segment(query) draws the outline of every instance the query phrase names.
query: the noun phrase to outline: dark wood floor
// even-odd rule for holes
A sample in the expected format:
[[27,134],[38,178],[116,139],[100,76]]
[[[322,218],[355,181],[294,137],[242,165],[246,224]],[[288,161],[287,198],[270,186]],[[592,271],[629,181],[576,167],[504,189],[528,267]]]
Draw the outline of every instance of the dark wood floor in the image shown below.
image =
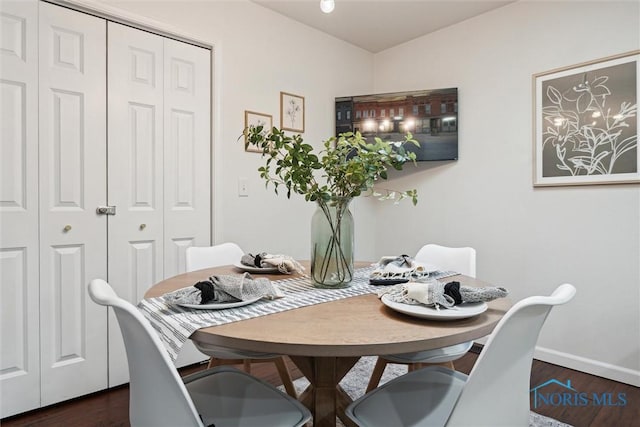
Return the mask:
[[[534,361],[532,370],[531,387],[535,387],[552,379],[565,383],[570,379],[572,387],[588,397],[588,401],[577,401],[582,406],[542,405],[533,410],[540,414],[551,417],[576,427],[623,427],[640,426],[640,388],[627,385],[538,361]],[[66,426],[128,426],[128,387],[123,386],[13,417],[2,419],[0,423],[3,427],[32,426]],[[279,378],[274,368],[269,364],[255,364],[252,373],[274,384],[278,384]],[[476,352],[480,350],[474,347],[474,351],[470,352],[464,357],[455,362],[457,370],[468,374],[477,358]],[[604,393],[609,404],[622,403],[619,393],[624,393],[625,406],[606,406],[593,401],[593,392],[601,397]],[[192,373],[205,367],[201,365],[181,369],[182,374]],[[291,363],[292,372],[296,378],[302,375]],[[562,389],[550,389],[549,392],[562,392]]]

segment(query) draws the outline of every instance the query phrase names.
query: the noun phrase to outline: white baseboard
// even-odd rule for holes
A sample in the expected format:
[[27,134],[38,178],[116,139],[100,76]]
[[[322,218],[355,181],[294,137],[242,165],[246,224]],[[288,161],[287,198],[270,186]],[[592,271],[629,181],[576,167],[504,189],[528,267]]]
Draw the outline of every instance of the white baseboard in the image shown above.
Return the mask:
[[[538,346],[536,346],[534,357],[535,359],[579,371],[631,385],[640,387],[640,371],[638,371],[574,355]],[[489,336],[473,341],[484,346]]]
[[534,358],[543,361],[590,374],[639,387],[640,387],[640,371],[630,369],[590,359],[585,358],[571,354],[537,346],[534,354]]

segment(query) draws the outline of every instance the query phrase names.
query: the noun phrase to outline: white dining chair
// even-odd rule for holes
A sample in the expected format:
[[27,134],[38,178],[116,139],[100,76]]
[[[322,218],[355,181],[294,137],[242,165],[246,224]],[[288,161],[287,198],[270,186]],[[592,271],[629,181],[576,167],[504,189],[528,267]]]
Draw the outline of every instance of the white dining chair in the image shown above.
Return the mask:
[[346,415],[360,427],[413,426],[442,426],[451,427],[476,426],[507,427],[528,426],[530,410],[529,389],[533,354],[540,330],[553,306],[567,303],[575,296],[576,288],[569,284],[562,284],[549,296],[533,296],[516,303],[503,317],[494,330],[469,375],[440,366],[432,366],[408,373],[384,384],[350,404],[346,410]]
[[[287,393],[295,398],[297,394],[290,373],[282,356],[276,354],[239,350],[218,346],[194,342],[195,347],[201,352],[210,357],[208,368],[224,365],[233,365],[242,363],[246,372],[251,374],[251,364],[268,362],[274,363]],[[235,243],[228,242],[208,247],[187,247],[186,252],[186,272],[208,268],[239,263],[245,252]]]
[[[418,352],[380,356],[377,360],[365,392],[373,390],[378,385],[388,363],[408,365],[409,371],[422,368],[426,364],[443,364],[454,370],[453,361],[462,357],[473,347],[473,340],[456,345]],[[476,252],[474,248],[468,247],[453,248],[434,244],[426,244],[418,251],[414,259],[419,262],[436,267],[444,271],[454,271],[470,277],[476,278]]]
[[267,383],[239,370],[229,367],[216,367],[181,378],[152,326],[136,307],[127,301],[118,297],[110,285],[102,279],[94,279],[89,283],[88,292],[92,300],[100,305],[112,307],[121,330],[127,355],[130,378],[129,418],[132,426],[197,426],[201,427],[214,425],[218,427],[245,426],[302,426],[311,418],[310,412],[295,399],[283,393]]
[[227,242],[218,245],[203,247],[188,247],[185,254],[186,268],[187,272],[208,268],[239,263],[244,253],[240,246],[232,242]]
[[469,247],[448,247],[435,244],[426,244],[418,251],[414,259],[419,262],[432,265],[442,270],[453,271],[471,277],[476,277],[476,249]]

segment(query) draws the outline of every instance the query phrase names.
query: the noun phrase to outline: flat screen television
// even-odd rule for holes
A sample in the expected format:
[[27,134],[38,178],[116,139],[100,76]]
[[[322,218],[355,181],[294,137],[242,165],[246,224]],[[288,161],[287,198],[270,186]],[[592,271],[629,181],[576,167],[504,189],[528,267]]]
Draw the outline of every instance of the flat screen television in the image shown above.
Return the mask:
[[447,89],[425,90],[341,97],[335,98],[335,112],[336,134],[359,131],[364,137],[372,139],[376,136],[389,141],[403,140],[406,133],[411,132],[420,145],[406,144],[407,149],[416,153],[417,161],[458,160],[458,88],[445,88]]

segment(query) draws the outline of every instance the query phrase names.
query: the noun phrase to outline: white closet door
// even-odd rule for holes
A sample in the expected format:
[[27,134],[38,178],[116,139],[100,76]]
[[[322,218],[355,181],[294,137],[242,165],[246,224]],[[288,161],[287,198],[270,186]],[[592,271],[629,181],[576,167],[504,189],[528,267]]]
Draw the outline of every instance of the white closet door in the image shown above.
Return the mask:
[[[164,111],[164,164],[165,186],[164,244],[165,252],[164,274],[166,278],[185,272],[185,251],[188,246],[205,246],[210,244],[211,199],[210,124],[211,74],[210,70],[211,52],[206,49],[165,38],[164,47],[165,76],[164,81],[165,106]],[[180,353],[176,366],[184,366],[206,359],[189,341]]]
[[39,40],[40,58],[39,67],[40,89],[39,103],[40,207],[40,280],[41,389],[43,406],[105,388],[107,384],[107,318],[106,309],[92,302],[86,290],[90,279],[106,277],[106,218],[96,214],[96,207],[106,203],[106,170],[105,166],[106,138],[106,22],[102,19],[42,2],[40,6]]
[[37,1],[0,1],[0,26],[2,30],[0,41],[0,117],[1,121],[0,166],[0,393],[2,400],[0,407],[0,418],[40,407],[39,325],[38,240],[38,96]]
[[[108,107],[108,204],[116,206],[116,216],[109,216],[109,281],[119,295],[135,304],[143,297],[146,290],[163,278],[163,112],[163,37],[114,23],[108,22],[108,78],[109,84]],[[114,386],[129,381],[125,351],[115,318],[111,313],[109,323],[109,385]]]
[[185,251],[188,246],[198,245],[202,246],[210,244],[211,195],[210,123],[211,75],[210,71],[211,51],[206,49],[173,40],[165,39],[165,118],[164,122],[165,132],[164,162],[165,180],[165,277],[169,277],[185,272]]

